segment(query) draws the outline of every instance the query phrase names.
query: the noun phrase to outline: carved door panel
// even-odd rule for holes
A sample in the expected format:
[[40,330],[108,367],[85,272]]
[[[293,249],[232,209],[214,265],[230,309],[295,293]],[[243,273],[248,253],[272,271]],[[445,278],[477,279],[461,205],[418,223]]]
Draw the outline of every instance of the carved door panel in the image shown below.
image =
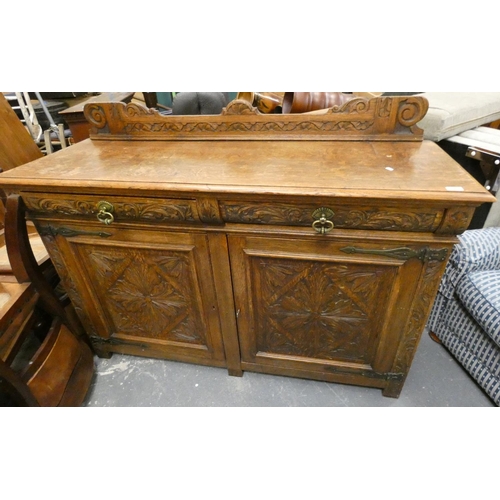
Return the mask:
[[379,243],[340,242],[333,239],[291,239],[230,236],[230,248],[242,363],[242,369],[381,387],[385,387],[412,310],[412,303],[424,265],[421,258],[426,250],[393,244],[382,247]]
[[207,234],[167,233],[155,231],[107,228],[96,230],[96,226],[64,228],[53,225],[50,229],[39,227],[67,291],[98,353],[118,352],[224,366],[225,360],[217,303],[212,275]]

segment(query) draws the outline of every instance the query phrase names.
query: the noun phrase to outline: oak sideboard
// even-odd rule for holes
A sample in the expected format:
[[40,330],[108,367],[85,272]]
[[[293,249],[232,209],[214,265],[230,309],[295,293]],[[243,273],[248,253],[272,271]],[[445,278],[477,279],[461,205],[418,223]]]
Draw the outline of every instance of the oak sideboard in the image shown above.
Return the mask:
[[22,203],[29,219],[35,223],[96,354],[105,357],[120,353],[224,367],[235,377],[249,371],[381,388],[386,396],[399,397],[457,234],[466,230],[476,207],[494,198],[434,143],[423,140],[417,124],[428,108],[423,97],[354,99],[343,106],[307,115],[264,115],[244,101],[232,101],[220,116],[167,117],[136,104],[96,103],[85,107],[85,115],[93,128],[90,139],[0,175],[0,187],[11,202]]

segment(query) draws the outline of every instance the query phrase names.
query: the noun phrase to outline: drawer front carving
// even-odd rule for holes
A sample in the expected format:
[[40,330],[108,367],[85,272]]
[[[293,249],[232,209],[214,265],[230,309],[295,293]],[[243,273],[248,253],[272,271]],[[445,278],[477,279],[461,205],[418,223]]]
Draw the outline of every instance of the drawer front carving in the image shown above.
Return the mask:
[[24,192],[23,199],[29,212],[36,214],[43,214],[55,216],[96,218],[99,213],[99,203],[105,201],[113,205],[113,214],[115,222],[138,221],[166,223],[186,223],[200,222],[200,218],[195,200],[156,199],[89,196],[85,197],[69,195],[53,196],[42,196]]
[[[439,226],[443,216],[443,210],[423,210],[365,207],[357,209],[329,204],[328,206],[333,212],[331,219],[334,227],[348,229],[390,230],[401,231],[434,232]],[[318,209],[318,205],[302,206],[275,203],[259,204],[225,201],[220,203],[224,222],[279,225],[304,226],[312,226],[315,220],[313,214]]]
[[[281,203],[262,203],[222,201],[218,204],[215,199],[183,200],[167,199],[121,198],[94,196],[42,196],[31,193],[23,193],[23,199],[30,213],[64,218],[81,217],[103,221],[99,214],[103,202],[112,206],[112,222],[141,221],[151,223],[198,223],[218,225],[228,223],[271,225],[284,225],[302,227],[311,227],[318,220],[315,214],[320,207],[316,205],[297,205]],[[333,214],[329,219],[335,228],[369,230],[427,232],[434,232],[443,224],[443,210],[429,208],[420,210],[410,208],[370,207],[351,208],[332,203],[327,205]]]

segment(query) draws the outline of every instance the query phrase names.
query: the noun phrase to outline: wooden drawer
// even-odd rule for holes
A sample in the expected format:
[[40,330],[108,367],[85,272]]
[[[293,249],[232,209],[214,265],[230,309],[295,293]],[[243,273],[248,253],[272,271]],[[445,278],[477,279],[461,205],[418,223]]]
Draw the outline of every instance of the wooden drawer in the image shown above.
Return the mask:
[[[96,220],[118,222],[128,222],[141,221],[149,223],[197,223],[202,222],[196,199],[186,199],[150,198],[102,196],[96,195],[52,194],[48,195],[25,192],[22,196],[29,213],[33,215],[46,215],[52,218],[82,218]],[[108,215],[104,213],[111,214],[112,218]]]
[[323,227],[317,222],[325,211],[328,222],[327,227],[346,229],[421,232],[436,232],[445,218],[445,209],[437,207],[394,207],[371,205],[349,205],[338,200],[313,203],[289,203],[277,201],[264,202],[223,200],[207,197],[180,199],[88,195],[56,194],[47,195],[38,193],[24,192],[22,196],[29,212],[32,216],[47,216],[64,219],[71,218],[94,220],[99,217],[101,221],[111,219],[106,215],[98,214],[103,211],[111,213],[113,222],[139,222],[165,224],[209,224],[220,225],[226,223],[311,227],[315,221],[318,228]]
[[245,223],[271,225],[310,226],[322,216],[322,207],[331,210],[327,214],[327,219],[331,221],[336,228],[394,231],[435,232],[439,227],[444,215],[444,208],[431,208],[391,207],[363,205],[349,206],[334,199],[332,203],[318,204],[292,204],[271,202],[267,203],[259,203],[236,201],[221,201],[220,208],[223,221],[227,223]]

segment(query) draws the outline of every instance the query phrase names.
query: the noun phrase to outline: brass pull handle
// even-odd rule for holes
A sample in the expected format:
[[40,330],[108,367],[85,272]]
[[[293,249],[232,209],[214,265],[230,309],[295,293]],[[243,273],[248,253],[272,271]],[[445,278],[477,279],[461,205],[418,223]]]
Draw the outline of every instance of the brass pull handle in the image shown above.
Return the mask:
[[312,225],[313,229],[317,232],[321,234],[325,234],[331,231],[334,227],[334,223],[330,220],[335,214],[331,209],[322,207],[322,208],[316,210],[312,215],[315,220]]
[[109,225],[114,221],[114,217],[112,213],[115,209],[111,203],[104,201],[100,201],[97,206],[98,213],[97,214],[97,219],[102,223]]
[[331,231],[334,227],[334,226],[333,222],[326,219],[326,218],[323,217],[318,220],[313,222],[312,226],[315,230],[317,232],[321,234],[325,234]]

